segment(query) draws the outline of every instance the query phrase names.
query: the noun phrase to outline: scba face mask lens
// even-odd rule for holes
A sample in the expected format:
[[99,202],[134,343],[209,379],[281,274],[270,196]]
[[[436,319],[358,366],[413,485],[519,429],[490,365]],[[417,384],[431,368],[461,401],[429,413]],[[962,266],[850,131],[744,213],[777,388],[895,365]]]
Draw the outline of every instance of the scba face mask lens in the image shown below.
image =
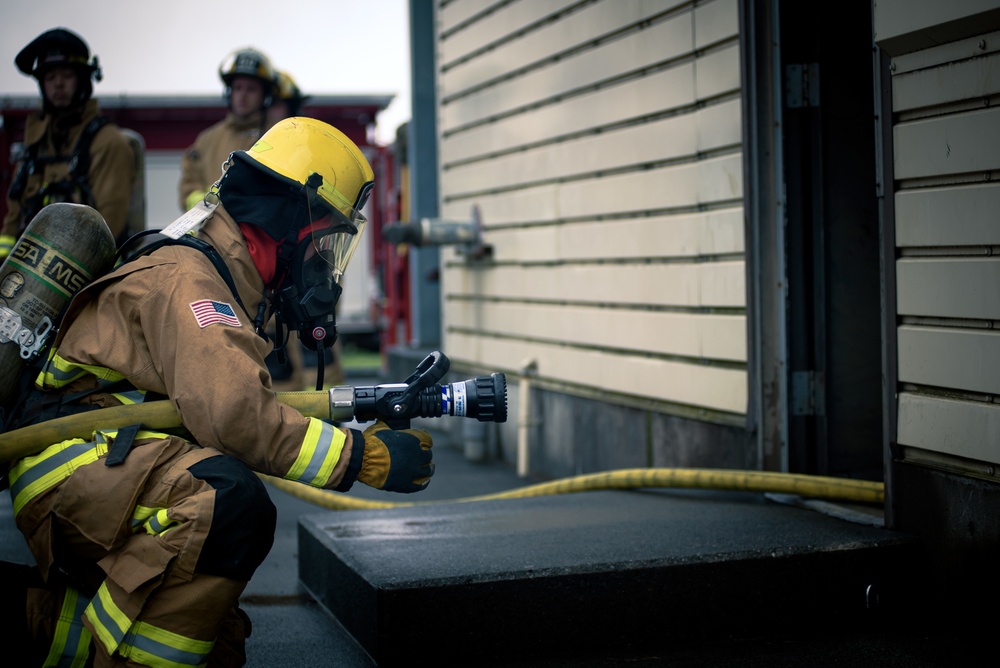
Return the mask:
[[[347,204],[345,198],[333,188],[325,187],[320,178],[310,178],[306,185],[309,226],[303,231],[289,270],[289,284],[279,292],[281,317],[287,326],[298,331],[301,342],[309,350],[319,350],[331,347],[336,339],[335,310],[342,290],[340,281],[359,243],[367,221],[355,206]],[[371,190],[370,182],[362,190],[357,202],[363,206]]]
[[287,326],[298,331],[301,343],[309,350],[319,350],[331,347],[336,338],[335,311],[342,289],[335,279],[328,258],[316,252],[310,240],[306,240],[299,245],[289,273],[290,283],[280,291],[280,316]]

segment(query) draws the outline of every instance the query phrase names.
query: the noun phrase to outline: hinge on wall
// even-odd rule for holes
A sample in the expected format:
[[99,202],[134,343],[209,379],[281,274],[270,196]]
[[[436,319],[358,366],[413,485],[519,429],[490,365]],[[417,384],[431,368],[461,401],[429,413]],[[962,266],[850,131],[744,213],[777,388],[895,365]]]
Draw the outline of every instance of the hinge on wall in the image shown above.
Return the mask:
[[820,86],[819,63],[808,63],[806,64],[790,64],[785,66],[785,104],[787,108],[820,107]]
[[810,370],[806,371],[793,371],[791,379],[791,415],[819,416],[824,414],[825,400],[825,377],[823,373]]

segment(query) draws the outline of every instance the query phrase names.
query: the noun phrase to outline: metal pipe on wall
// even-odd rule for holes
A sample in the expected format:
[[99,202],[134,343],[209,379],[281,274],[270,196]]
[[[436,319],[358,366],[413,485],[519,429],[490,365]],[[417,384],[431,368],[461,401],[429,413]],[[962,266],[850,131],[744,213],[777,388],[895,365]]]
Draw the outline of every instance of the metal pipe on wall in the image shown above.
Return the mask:
[[538,364],[536,359],[528,358],[522,361],[520,370],[518,398],[517,455],[517,475],[523,478],[528,476],[530,470],[529,441],[529,432],[531,420],[530,403],[531,379],[537,372]]

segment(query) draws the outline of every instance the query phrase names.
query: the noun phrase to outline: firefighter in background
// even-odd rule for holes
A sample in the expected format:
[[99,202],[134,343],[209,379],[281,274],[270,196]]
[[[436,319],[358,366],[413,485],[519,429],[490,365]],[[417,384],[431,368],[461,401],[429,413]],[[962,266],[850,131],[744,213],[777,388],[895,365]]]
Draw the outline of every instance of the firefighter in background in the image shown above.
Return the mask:
[[37,79],[42,97],[42,111],[28,117],[25,128],[24,146],[17,162],[7,200],[7,212],[0,229],[0,261],[7,257],[27,225],[44,205],[57,202],[70,202],[90,205],[101,213],[118,242],[123,240],[132,188],[136,175],[132,149],[117,127],[101,114],[98,102],[92,98],[94,81],[101,81],[101,70],[96,56],[91,58],[88,45],[76,34],[63,27],[43,32],[16,55],[15,64],[20,72]]
[[264,362],[271,345],[261,336],[267,315],[274,311],[318,346],[330,344],[322,335],[339,293],[336,284],[365,221],[359,212],[373,187],[373,171],[356,145],[334,127],[310,118],[282,120],[247,151],[236,151],[219,185],[219,205],[203,213],[197,236],[220,254],[234,287],[203,251],[185,245],[165,245],[131,260],[85,288],[72,301],[32,399],[60,397],[46,417],[165,396],[176,406],[186,431],[178,436],[141,428],[94,429],[12,464],[10,482],[16,523],[28,541],[46,587],[28,590],[28,618],[33,637],[44,636],[52,666],[94,653],[94,665],[243,666],[250,621],[237,605],[240,594],[271,548],[276,512],[256,471],[326,489],[345,491],[356,481],[387,491],[414,492],[426,488],[433,471],[430,434],[420,430],[392,430],[378,421],[362,432],[306,417],[276,400]]
[[278,70],[275,74],[274,96],[272,102],[267,111],[268,123],[269,128],[282,119],[301,115],[303,105],[310,97],[303,94],[294,79],[286,71]]
[[275,73],[268,57],[253,47],[235,50],[225,58],[219,69],[219,75],[225,87],[224,95],[228,105],[228,112],[225,118],[199,133],[194,142],[185,152],[181,161],[181,176],[178,187],[179,204],[182,211],[187,211],[200,202],[220,176],[221,168],[233,151],[248,149],[269,127],[266,113],[274,95]]

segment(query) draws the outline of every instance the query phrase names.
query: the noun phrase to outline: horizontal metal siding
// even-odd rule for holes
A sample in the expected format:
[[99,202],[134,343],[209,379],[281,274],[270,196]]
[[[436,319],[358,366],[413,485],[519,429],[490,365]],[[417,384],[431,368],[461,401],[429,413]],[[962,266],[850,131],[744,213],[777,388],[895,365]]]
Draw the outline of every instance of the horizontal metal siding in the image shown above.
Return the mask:
[[[682,406],[695,406],[724,413],[739,413],[747,401],[745,371],[725,366],[706,366],[640,356],[614,355],[601,351],[522,340],[487,337],[451,332],[447,338],[447,355],[458,360],[475,360],[487,368],[508,368],[525,360],[536,359],[539,363],[539,377],[585,388],[595,388],[597,396],[616,394],[637,397],[645,397]],[[704,417],[711,418],[706,411]]]
[[934,397],[912,393],[905,393],[900,396],[899,409],[899,430],[906,434],[906,444],[931,451],[942,452],[984,462],[996,461],[996,444],[1000,442],[1000,406],[990,403],[964,401],[942,397]]
[[899,312],[907,315],[971,320],[1000,321],[1000,257],[960,258],[948,257],[944,258],[924,257],[920,258],[902,258],[897,263],[897,299]]
[[960,246],[985,247],[996,243],[997,213],[1000,209],[1000,183],[981,183],[963,186],[933,187],[896,192],[895,202],[898,221],[896,237],[897,246],[904,247]]
[[[499,264],[487,270],[470,271],[457,262],[448,263],[443,278],[448,284],[448,293],[454,295],[556,302],[591,302],[597,304],[668,305],[680,307],[700,307],[705,306],[742,307],[744,303],[743,261],[724,262],[697,262],[622,264],[562,263],[549,265]],[[636,337],[642,337],[646,332],[636,332]]]
[[[657,13],[668,12],[679,3],[673,1],[577,3],[575,12],[550,20],[549,3],[538,3],[521,0],[509,8],[533,13],[537,18],[532,30],[510,33],[500,22],[502,16],[494,14],[441,41],[439,97],[442,101],[441,124],[444,131],[489,119],[553,97],[573,94],[648,67],[662,66],[663,62],[689,52],[694,36],[690,28],[683,30],[690,14],[682,13],[680,18],[644,27],[642,23]],[[463,38],[463,33],[470,33],[482,40],[492,39],[503,46],[482,51],[466,61],[451,62],[449,43]],[[465,99],[462,105],[450,104],[460,97]],[[630,39],[641,34],[642,40]]]
[[492,262],[469,265],[454,251],[443,252],[442,286],[446,352],[454,359],[487,368],[516,369],[529,357],[538,360],[540,377],[562,386],[653,400],[687,415],[701,408],[708,419],[729,420],[746,412],[746,296],[742,204],[743,192],[737,0],[674,1],[505,2],[465,9],[461,0],[439,5],[438,31],[441,217],[451,220],[469,219],[474,205],[481,213],[485,241],[493,246]]
[[[1000,114],[992,104],[1000,90],[1000,51],[997,32],[951,41],[915,51],[906,51],[926,39],[881,16],[884,32],[896,31],[897,53],[892,61],[894,172],[897,180],[895,194],[898,377],[897,440],[902,445],[984,462],[1000,463],[1000,408],[994,398],[1000,391],[1000,289],[1000,264],[995,253],[1000,244],[1000,187],[994,182],[1000,171]],[[963,12],[984,11],[990,3],[961,2],[950,6],[932,3],[896,8],[908,17],[900,25],[926,21],[950,18],[959,21]]]
[[[611,313],[602,305],[561,305],[558,309],[547,303],[529,303],[499,301],[490,303],[478,300],[455,303],[452,307],[450,325],[456,331],[489,332],[495,337],[522,338],[532,341],[559,344],[564,341],[573,341],[578,347],[596,349],[607,348],[609,340],[619,342],[620,350],[682,360],[701,357],[740,362],[746,359],[746,337],[742,334],[745,324],[743,316],[618,308]],[[638,330],[658,332],[654,341],[644,341],[640,347],[631,333]]]
[[[567,261],[607,260],[631,258],[639,260],[650,257],[650,249],[657,249],[660,258],[695,258],[702,256],[741,255],[744,249],[742,208],[729,208],[698,213],[649,216],[601,221],[582,221],[570,224],[495,228],[490,231],[490,241],[504,249],[505,253],[523,263],[538,263],[558,260]],[[603,255],[596,254],[594,249],[601,249]]]
[[996,131],[1000,124],[1000,109],[987,109],[972,111],[963,111],[954,115],[924,119],[898,124],[894,136],[896,176],[899,180],[942,177],[953,179],[966,175],[975,180],[983,179],[984,173],[996,168],[996,155],[1000,154],[1000,134]]

